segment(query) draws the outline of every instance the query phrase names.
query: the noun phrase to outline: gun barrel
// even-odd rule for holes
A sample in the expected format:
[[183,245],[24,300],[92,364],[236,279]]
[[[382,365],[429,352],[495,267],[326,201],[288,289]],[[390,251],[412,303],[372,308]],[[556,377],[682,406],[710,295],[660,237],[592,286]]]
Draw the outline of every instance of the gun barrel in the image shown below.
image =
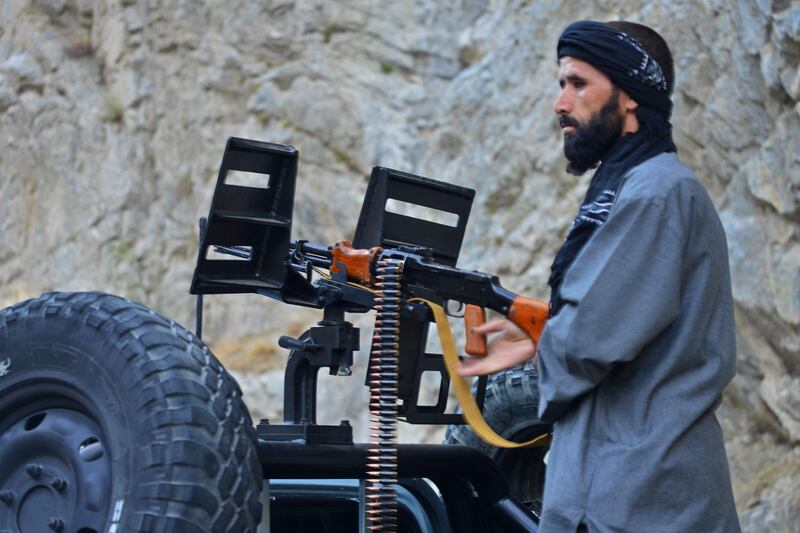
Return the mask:
[[301,240],[292,240],[290,243],[288,256],[290,260],[295,257],[300,257],[315,266],[327,269],[331,267],[332,253],[330,246],[325,246]]
[[214,245],[214,251],[221,254],[234,256],[242,259],[249,260],[252,258],[252,252],[249,247],[237,246],[230,246]]
[[332,255],[331,247],[317,244],[301,240],[292,240],[290,243],[290,250],[295,252],[300,245],[300,252],[305,255],[306,254],[316,255],[330,259]]

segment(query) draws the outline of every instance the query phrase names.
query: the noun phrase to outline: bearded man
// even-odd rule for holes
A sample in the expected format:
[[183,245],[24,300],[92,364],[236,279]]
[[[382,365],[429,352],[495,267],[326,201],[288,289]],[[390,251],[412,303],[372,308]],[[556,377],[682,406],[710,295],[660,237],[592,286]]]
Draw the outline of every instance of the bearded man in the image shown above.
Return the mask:
[[545,485],[541,532],[739,532],[722,434],[714,413],[723,390],[735,374],[735,331],[726,239],[717,214],[702,184],[678,159],[671,135],[672,57],[664,40],[652,29],[633,23],[579,21],[565,28],[557,47],[561,91],[554,107],[562,128],[569,173],[581,174],[599,164],[571,229],[553,263],[551,277],[551,315],[537,347],[509,322],[501,319],[475,329],[479,333],[502,332],[492,340],[487,358],[463,362],[462,375],[489,374],[536,357],[540,395],[539,418],[555,425]]

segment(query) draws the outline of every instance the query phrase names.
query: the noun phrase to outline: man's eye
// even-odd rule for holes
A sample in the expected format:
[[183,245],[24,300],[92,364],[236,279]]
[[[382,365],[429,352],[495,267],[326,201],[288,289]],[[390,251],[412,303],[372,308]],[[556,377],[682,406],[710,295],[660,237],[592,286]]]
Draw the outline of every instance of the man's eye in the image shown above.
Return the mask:
[[575,81],[574,83],[573,81],[573,86],[577,89],[579,89],[585,87],[586,83],[582,81]]

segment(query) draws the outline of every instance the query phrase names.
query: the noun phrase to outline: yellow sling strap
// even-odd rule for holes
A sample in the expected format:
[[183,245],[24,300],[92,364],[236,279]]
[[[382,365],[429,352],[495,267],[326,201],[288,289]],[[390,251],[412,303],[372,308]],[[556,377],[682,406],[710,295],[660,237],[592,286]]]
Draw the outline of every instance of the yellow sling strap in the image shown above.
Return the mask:
[[543,445],[545,440],[550,437],[550,433],[540,435],[526,442],[518,443],[507,440],[496,433],[485,421],[472,395],[468,381],[457,373],[459,362],[451,329],[449,323],[442,307],[436,303],[420,298],[413,298],[427,304],[433,312],[442,348],[446,368],[455,391],[456,397],[462,409],[463,414],[467,422],[473,430],[482,440],[491,445],[504,448],[512,448],[531,447],[537,444]]

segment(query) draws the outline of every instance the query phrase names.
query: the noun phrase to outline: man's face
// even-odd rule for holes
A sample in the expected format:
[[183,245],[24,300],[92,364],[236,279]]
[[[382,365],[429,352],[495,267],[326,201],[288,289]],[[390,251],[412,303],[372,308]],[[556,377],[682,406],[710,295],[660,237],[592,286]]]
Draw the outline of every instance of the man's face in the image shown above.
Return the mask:
[[583,174],[587,169],[595,168],[617,141],[622,133],[624,113],[620,101],[620,92],[606,75],[585,61],[567,56],[559,60],[560,69],[559,78],[561,92],[554,105],[564,136],[564,151],[568,162],[567,171],[576,175]]

